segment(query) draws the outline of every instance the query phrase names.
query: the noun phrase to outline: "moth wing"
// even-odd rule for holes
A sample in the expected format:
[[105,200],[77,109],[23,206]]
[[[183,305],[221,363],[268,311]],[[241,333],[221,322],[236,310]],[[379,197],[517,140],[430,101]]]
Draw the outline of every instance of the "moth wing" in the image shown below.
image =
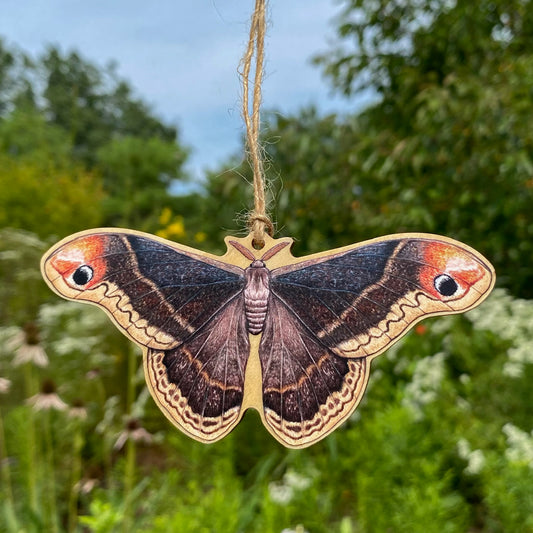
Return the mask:
[[242,291],[244,285],[243,270],[186,248],[142,233],[97,230],[72,236],[52,248],[43,258],[42,269],[45,279],[54,291],[65,298],[94,304],[102,307],[125,334],[144,348],[144,363],[148,385],[157,404],[172,422],[192,437],[205,441],[217,440],[229,432],[240,419],[244,380],[244,372],[250,349],[245,323]]
[[243,308],[243,298],[242,294],[231,302],[208,323],[186,342],[170,350],[148,349],[144,360],[145,374],[153,397],[165,416],[180,429],[195,439],[205,442],[213,442],[220,439],[229,433],[239,421],[242,415],[245,371],[250,349]]
[[407,332],[414,324],[425,317],[463,312],[481,303],[494,286],[495,278],[493,267],[481,254],[461,243],[443,237],[421,234],[406,234],[385,237],[303,261],[286,267],[280,267],[272,272],[271,290],[316,339],[339,356],[352,358],[376,356]]
[[141,346],[157,349],[171,349],[184,342],[215,316],[221,308],[242,292],[244,282],[242,269],[194,252],[148,235],[135,232],[96,231],[74,235],[59,243],[46,253],[42,262],[43,276],[52,289],[64,298],[92,303],[103,308],[122,331]]
[[272,270],[270,307],[259,349],[263,378],[263,417],[270,431],[283,443],[292,447],[308,446],[327,435],[353,412],[361,399],[367,384],[371,360],[403,335],[418,321],[427,316],[462,312],[477,305],[487,296],[494,284],[494,272],[490,264],[479,254],[463,244],[441,237],[417,234],[386,237],[312,258]]
[[269,305],[269,311],[259,349],[263,383],[263,407],[262,418],[269,431],[286,446],[297,448],[309,446],[327,435],[353,412],[363,396],[368,380],[370,365],[366,358],[352,359],[340,357],[316,338],[297,318],[277,296],[272,295]]

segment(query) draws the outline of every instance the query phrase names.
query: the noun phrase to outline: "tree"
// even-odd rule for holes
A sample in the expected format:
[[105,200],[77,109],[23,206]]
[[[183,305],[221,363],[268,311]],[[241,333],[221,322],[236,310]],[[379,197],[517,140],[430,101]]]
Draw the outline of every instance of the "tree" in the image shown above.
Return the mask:
[[[86,194],[87,208],[92,208],[96,215],[88,218],[78,217],[79,221],[98,220],[105,225],[130,224],[141,229],[154,230],[162,207],[173,203],[171,188],[174,180],[187,178],[183,168],[189,151],[178,142],[176,126],[165,123],[156,116],[147,104],[135,95],[131,86],[119,77],[114,64],[101,68],[86,60],[76,52],[64,53],[52,46],[33,63],[23,52],[7,49],[0,41],[0,150],[11,158],[9,163],[25,176],[14,201],[15,189],[3,195],[4,205],[17,213],[6,213],[5,219],[15,224],[30,223],[31,213],[38,219],[40,209],[29,209],[22,204],[22,189],[27,195],[33,187],[26,182],[41,172],[56,173],[60,181],[72,169],[72,183],[88,185],[86,180],[79,181],[80,174],[91,175],[99,184]],[[42,191],[55,197],[56,204],[67,199],[45,183]],[[45,223],[37,230],[41,236],[51,226]],[[19,159],[24,159],[24,169],[17,167]],[[54,212],[65,212],[66,206],[61,210],[57,204]],[[60,226],[51,231],[64,234]],[[28,229],[37,227],[33,220]],[[37,196],[46,204],[43,194]]]
[[165,205],[169,204],[169,190],[174,180],[183,176],[182,166],[188,153],[175,143],[155,137],[146,140],[139,137],[125,136],[113,140],[99,149],[96,155],[96,162],[104,177],[104,187],[108,194],[105,203],[106,218],[111,225],[130,225],[145,229],[154,229],[155,219]]
[[137,136],[145,140],[154,137],[171,142],[176,141],[177,131],[175,127],[166,125],[154,117],[146,104],[133,96],[131,87],[124,81],[119,79],[116,72],[116,66],[112,64],[102,69],[85,60],[76,51],[64,56],[56,47],[50,47],[40,60],[38,68],[46,83],[43,93],[45,99],[44,110],[52,123],[61,126],[69,135],[77,156],[90,165],[94,164],[97,150],[113,140],[115,136]]
[[502,281],[516,293],[532,296],[530,259],[532,252],[533,225],[528,222],[533,199],[531,180],[533,161],[531,77],[533,33],[532,3],[528,1],[419,2],[414,0],[370,3],[357,0],[348,2],[338,28],[339,45],[317,59],[334,85],[348,95],[367,85],[374,87],[383,99],[365,113],[374,149],[367,153],[367,166],[376,180],[376,196],[387,212],[383,219],[388,226],[415,226],[459,237],[479,247],[494,261]]
[[402,101],[409,90],[416,92],[427,83],[441,84],[450,73],[483,71],[495,61],[499,62],[504,54],[518,55],[529,52],[533,39],[533,19],[530,0],[493,1],[480,0],[451,2],[447,0],[420,1],[416,0],[379,0],[373,3],[362,0],[344,0],[345,7],[338,21],[337,32],[338,41],[330,51],[315,58],[316,63],[321,66],[336,88],[347,94],[351,94],[364,87],[371,87],[393,102],[398,100],[393,96],[400,90]]

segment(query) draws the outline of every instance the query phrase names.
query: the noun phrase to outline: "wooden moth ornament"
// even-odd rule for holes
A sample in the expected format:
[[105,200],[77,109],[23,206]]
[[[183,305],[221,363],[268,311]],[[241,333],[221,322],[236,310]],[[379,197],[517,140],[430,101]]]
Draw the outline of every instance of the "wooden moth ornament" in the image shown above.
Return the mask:
[[85,301],[102,307],[122,332],[143,348],[145,377],[152,396],[167,418],[187,435],[202,442],[216,442],[232,430],[249,407],[258,410],[268,431],[286,447],[297,448],[307,447],[325,437],[353,413],[366,389],[372,359],[388,348],[420,320],[429,316],[464,312],[480,304],[494,286],[495,273],[489,262],[472,248],[451,239],[427,234],[398,234],[299,258],[291,256],[291,238],[273,239],[266,235],[263,249],[255,250],[251,238],[226,238],[227,252],[222,256],[216,256],[146,234],[120,229],[98,229],[69,236],[50,249],[42,259],[42,272],[47,284],[60,296],[77,301]]

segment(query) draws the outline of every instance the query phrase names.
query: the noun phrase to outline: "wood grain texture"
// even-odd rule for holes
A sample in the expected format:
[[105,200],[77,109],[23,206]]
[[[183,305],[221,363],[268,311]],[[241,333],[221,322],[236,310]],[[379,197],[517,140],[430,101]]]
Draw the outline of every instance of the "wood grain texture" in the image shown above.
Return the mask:
[[152,396],[167,418],[188,435],[203,442],[215,442],[231,431],[248,407],[258,410],[268,431],[286,447],[302,448],[325,437],[352,414],[362,397],[368,383],[371,361],[424,317],[462,312],[479,304],[493,288],[496,274],[488,261],[475,250],[448,238],[425,234],[397,234],[301,258],[290,254],[291,239],[267,239],[262,250],[254,250],[251,234],[245,238],[226,238],[227,253],[219,257],[136,231],[103,228],[75,234],[54,245],[42,259],[42,273],[49,286],[62,297],[101,306],[126,336],[143,347],[145,376]]

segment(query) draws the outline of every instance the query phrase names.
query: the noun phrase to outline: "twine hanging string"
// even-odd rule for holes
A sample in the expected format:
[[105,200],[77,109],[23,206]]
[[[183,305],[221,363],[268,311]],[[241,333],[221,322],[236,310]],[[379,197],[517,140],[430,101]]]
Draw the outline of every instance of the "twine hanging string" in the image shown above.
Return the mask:
[[[264,246],[264,240],[265,232],[271,236],[274,232],[274,226],[266,211],[264,171],[259,140],[260,123],[261,88],[263,73],[264,49],[264,43],[266,24],[266,0],[256,0],[255,7],[251,22],[249,41],[244,55],[241,61],[242,68],[243,104],[242,112],[246,128],[246,144],[253,173],[254,201],[254,210],[249,214],[248,221],[249,228],[253,235],[253,242],[256,247],[260,248]],[[249,79],[254,55],[255,57],[255,73],[253,86],[252,107],[250,111],[249,98],[250,94]]]

